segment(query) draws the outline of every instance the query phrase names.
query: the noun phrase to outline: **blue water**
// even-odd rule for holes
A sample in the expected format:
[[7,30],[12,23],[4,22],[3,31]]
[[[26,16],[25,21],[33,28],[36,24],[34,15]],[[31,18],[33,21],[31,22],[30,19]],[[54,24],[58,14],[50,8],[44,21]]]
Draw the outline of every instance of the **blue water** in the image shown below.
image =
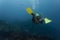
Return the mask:
[[[36,25],[38,24],[33,24],[31,20],[32,16],[27,14],[26,9],[27,7],[31,7],[33,10],[32,6],[32,2],[31,2],[28,0],[0,0],[0,18],[1,20],[5,20],[6,21],[12,25],[13,25],[13,24],[15,25],[10,27],[6,26],[8,27],[2,27],[4,28],[0,27],[3,29],[4,32],[6,28],[7,29],[6,32],[7,30],[14,31],[25,31],[30,33],[34,35],[38,35],[41,34],[39,35],[49,36],[47,35],[53,36],[58,39],[59,39],[60,35],[60,0],[41,0],[39,1],[39,5],[36,4],[36,9],[34,11],[38,12],[43,15],[43,16],[48,18],[52,20],[52,22],[48,24],[40,24]],[[16,24],[14,24],[14,23],[15,23]],[[15,28],[15,26],[16,26],[16,27]],[[9,28],[10,28],[10,29],[9,30]]]

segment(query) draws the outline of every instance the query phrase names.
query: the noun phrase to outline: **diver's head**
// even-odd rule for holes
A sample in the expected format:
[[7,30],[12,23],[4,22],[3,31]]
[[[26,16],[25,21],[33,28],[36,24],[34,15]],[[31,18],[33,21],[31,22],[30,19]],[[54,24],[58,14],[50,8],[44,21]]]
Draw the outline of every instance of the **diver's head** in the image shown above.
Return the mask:
[[39,13],[36,13],[35,16],[40,16]]

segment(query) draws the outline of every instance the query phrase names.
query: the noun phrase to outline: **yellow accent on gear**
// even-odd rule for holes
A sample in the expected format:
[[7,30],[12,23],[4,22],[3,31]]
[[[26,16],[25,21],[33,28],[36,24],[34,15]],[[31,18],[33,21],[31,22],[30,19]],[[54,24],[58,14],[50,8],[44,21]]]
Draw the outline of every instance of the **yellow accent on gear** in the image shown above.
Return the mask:
[[46,24],[47,24],[53,21],[47,18],[44,19],[45,23]]
[[31,8],[26,8],[26,11],[29,13],[27,14],[32,14],[33,13]]

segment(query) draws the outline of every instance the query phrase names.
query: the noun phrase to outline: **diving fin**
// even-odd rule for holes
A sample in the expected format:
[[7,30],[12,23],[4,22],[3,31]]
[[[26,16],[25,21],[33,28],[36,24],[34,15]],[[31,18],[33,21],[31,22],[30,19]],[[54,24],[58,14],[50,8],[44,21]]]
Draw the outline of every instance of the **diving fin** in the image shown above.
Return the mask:
[[53,21],[47,18],[44,18],[45,24],[47,24],[51,22]]
[[31,15],[33,12],[31,8],[26,8],[26,11],[29,12],[27,13]]

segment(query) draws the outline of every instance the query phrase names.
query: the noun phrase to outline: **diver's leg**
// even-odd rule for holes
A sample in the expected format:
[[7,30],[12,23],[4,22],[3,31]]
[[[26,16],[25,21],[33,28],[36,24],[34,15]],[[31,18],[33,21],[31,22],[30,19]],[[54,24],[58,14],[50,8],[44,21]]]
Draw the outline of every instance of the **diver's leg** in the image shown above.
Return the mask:
[[30,14],[34,17],[36,15],[33,13]]

